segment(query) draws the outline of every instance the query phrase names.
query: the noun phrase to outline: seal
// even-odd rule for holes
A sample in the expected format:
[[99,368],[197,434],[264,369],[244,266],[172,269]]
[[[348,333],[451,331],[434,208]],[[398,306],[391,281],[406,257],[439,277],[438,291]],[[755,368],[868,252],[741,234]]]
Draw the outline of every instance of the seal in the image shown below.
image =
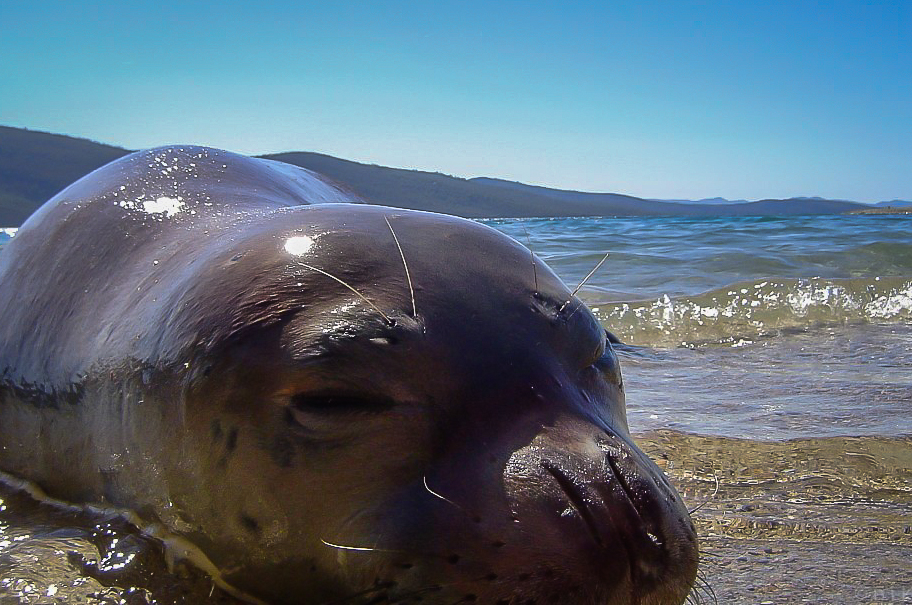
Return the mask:
[[0,470],[31,480],[56,499],[126,508],[198,546],[223,581],[259,600],[272,603],[360,602],[678,604],[694,584],[698,555],[695,531],[679,495],[629,437],[621,372],[608,335],[591,313],[546,265],[516,241],[487,226],[450,216],[367,205],[338,184],[296,167],[200,147],[169,147],[134,153],[83,177],[40,208],[0,252]]

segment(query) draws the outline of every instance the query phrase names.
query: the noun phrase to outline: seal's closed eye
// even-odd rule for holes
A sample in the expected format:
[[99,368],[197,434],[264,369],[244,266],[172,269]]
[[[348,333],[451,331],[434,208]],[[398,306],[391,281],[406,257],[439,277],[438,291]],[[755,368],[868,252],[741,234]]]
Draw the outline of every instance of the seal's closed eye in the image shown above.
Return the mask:
[[315,414],[339,414],[362,413],[374,413],[386,411],[393,407],[394,401],[381,397],[372,397],[359,394],[335,393],[299,393],[291,396],[290,401],[291,408],[296,411]]

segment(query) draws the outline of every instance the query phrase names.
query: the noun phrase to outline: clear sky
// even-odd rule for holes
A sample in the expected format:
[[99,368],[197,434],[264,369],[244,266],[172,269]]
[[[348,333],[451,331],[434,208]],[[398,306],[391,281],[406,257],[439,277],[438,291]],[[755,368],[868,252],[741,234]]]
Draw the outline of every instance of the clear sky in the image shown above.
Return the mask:
[[667,198],[719,196],[750,199],[810,195],[870,201],[912,198],[912,2],[553,2],[340,2],[128,2],[39,2],[7,0],[0,3],[0,124],[75,135],[132,148],[179,142],[210,145],[247,153],[309,149],[363,162],[439,171],[460,176],[493,176],[549,186]]

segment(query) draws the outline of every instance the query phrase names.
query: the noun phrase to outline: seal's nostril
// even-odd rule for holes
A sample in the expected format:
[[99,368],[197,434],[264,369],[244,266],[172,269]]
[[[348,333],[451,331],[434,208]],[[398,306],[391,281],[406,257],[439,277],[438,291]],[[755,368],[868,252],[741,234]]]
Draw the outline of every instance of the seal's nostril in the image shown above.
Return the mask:
[[624,476],[619,469],[617,464],[610,454],[606,454],[606,461],[613,475],[631,503],[635,512],[639,517],[639,511],[636,505],[637,498]]
[[591,512],[579,490],[569,477],[553,464],[548,461],[541,461],[541,467],[552,475],[568,499],[571,505],[577,512],[584,521],[594,540],[600,547],[604,546],[603,541]]

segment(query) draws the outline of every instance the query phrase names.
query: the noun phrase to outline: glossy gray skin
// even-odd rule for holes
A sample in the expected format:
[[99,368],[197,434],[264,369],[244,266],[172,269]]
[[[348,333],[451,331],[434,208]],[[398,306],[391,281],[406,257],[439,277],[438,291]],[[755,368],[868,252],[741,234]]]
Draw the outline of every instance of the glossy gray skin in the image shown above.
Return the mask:
[[[660,604],[682,602],[694,580],[698,553],[693,526],[680,499],[658,468],[635,447],[628,433],[620,368],[604,331],[581,301],[573,299],[563,283],[522,245],[486,226],[449,216],[356,204],[305,205],[315,201],[359,201],[304,170],[209,149],[172,147],[132,154],[81,179],[43,206],[0,253],[0,469],[37,481],[51,495],[72,501],[116,504],[160,521],[202,548],[231,584],[272,603],[319,603],[362,593],[346,602],[422,602]],[[415,316],[402,260],[386,218],[402,244],[414,286]],[[325,270],[357,289],[388,317],[389,321],[347,288],[312,268]]]

